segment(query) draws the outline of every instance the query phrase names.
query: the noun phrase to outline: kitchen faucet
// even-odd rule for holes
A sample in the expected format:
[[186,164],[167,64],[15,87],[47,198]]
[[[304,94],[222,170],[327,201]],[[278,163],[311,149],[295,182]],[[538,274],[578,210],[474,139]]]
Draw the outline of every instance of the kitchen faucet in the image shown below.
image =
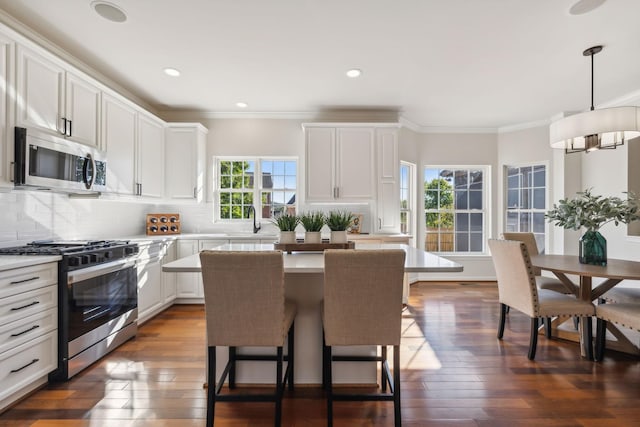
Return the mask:
[[254,234],[258,232],[261,228],[261,224],[259,223],[256,224],[256,216],[255,207],[252,205],[251,205],[248,210],[247,214],[247,218],[249,218],[251,214],[252,211],[253,213],[253,232]]

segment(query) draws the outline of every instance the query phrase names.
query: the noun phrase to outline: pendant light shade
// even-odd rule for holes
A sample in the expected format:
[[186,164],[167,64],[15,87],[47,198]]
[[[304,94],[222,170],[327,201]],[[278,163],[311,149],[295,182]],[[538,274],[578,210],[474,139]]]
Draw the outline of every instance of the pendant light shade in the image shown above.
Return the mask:
[[591,56],[592,61],[591,86],[591,107],[589,111],[573,115],[557,120],[550,125],[550,144],[552,148],[564,149],[566,153],[587,152],[602,149],[612,149],[624,144],[625,140],[640,136],[640,108],[632,106],[624,107],[617,107],[595,110],[593,104],[593,56],[602,50],[602,46],[595,46],[584,51],[583,56]]

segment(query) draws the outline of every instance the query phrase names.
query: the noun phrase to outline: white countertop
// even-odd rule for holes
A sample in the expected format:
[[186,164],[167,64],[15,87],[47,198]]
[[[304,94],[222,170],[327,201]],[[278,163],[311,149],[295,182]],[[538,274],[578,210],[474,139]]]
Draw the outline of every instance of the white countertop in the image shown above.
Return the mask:
[[62,257],[58,255],[0,255],[0,271],[12,269],[53,262],[58,262]]
[[[404,249],[407,254],[405,265],[405,272],[460,272],[464,270],[462,265],[431,253],[402,244],[376,244],[356,243],[356,249]],[[290,254],[284,253],[284,273],[324,273],[324,258],[322,252],[297,252]],[[163,265],[163,272],[201,272],[199,253]],[[273,244],[226,244],[211,250],[236,251],[267,250],[273,250]]]

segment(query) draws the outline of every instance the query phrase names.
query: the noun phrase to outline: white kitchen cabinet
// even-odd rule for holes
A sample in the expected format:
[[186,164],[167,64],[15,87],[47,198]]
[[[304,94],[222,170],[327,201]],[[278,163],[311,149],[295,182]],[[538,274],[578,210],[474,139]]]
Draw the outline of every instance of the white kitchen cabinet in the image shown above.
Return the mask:
[[[176,299],[180,299],[184,298],[191,299],[196,298],[201,299],[203,296],[201,274],[199,273],[177,273],[176,280]],[[181,240],[183,239],[177,241],[177,260],[187,256],[195,254],[199,252],[199,245],[198,240]]]
[[165,122],[150,115],[138,111],[137,166],[137,171],[136,194],[145,197],[162,198],[164,194],[165,146]]
[[354,201],[371,200],[375,198],[375,159],[374,128],[364,126],[342,127],[320,126],[305,126],[306,162],[306,202]]
[[162,273],[162,265],[167,262],[174,260],[173,242],[169,241],[154,241],[140,244],[140,250],[137,261],[138,287],[138,323],[140,324],[145,322],[153,317],[163,310],[172,305],[176,295],[176,290],[175,273]]
[[13,187],[13,178],[11,174],[12,169],[11,165],[14,155],[14,148],[10,141],[13,141],[13,126],[11,123],[11,117],[12,105],[10,102],[13,98],[9,91],[13,89],[14,76],[12,72],[13,60],[15,52],[15,43],[11,38],[0,33],[0,82],[6,82],[0,88],[0,187],[5,187],[9,188]]
[[176,200],[192,200],[201,201],[204,197],[206,172],[205,165],[206,137],[208,130],[198,123],[169,123],[166,129],[165,150],[165,198]]
[[44,51],[37,51],[21,45],[17,45],[17,116],[16,126],[36,128],[77,142],[100,148],[99,131],[101,90],[96,82],[87,77],[75,72],[67,64]]
[[135,177],[136,155],[135,149],[136,135],[136,109],[125,100],[110,94],[104,93],[102,100],[102,139],[107,155],[107,174],[106,181],[107,191],[125,195],[132,195],[137,194],[137,189]]
[[58,305],[57,263],[53,262],[31,266],[0,271],[0,411],[47,382],[47,375],[57,368],[57,339]]
[[374,226],[377,233],[400,233],[400,227],[399,164],[398,139],[397,129],[391,128],[376,128],[377,172],[378,181],[377,210],[377,222]]

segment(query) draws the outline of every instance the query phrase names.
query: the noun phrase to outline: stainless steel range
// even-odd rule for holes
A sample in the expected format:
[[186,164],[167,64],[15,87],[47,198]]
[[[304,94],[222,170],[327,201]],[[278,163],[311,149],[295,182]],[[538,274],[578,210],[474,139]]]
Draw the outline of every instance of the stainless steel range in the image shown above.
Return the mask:
[[62,259],[59,263],[58,369],[49,375],[49,380],[67,380],[109,352],[137,334],[137,276],[135,255],[138,251],[137,244],[125,241],[39,241],[24,246],[8,248],[0,248],[0,255],[61,255]]

